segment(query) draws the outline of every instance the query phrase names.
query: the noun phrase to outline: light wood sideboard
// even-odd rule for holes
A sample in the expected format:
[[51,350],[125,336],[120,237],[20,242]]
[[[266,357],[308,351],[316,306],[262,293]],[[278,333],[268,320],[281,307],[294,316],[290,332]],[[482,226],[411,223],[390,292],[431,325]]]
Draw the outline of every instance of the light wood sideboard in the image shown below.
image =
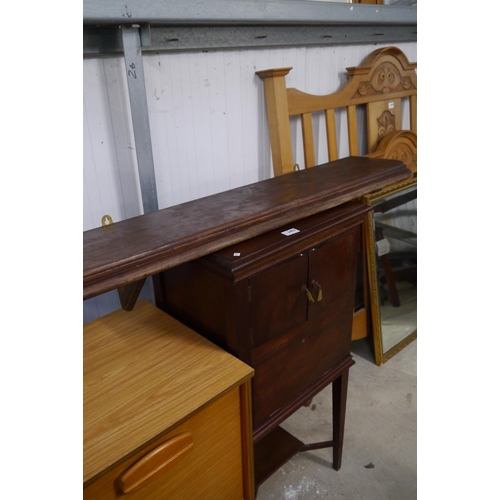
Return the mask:
[[84,455],[83,484],[85,500],[123,498],[155,500],[160,499],[178,500],[191,499],[246,500],[254,498],[253,456],[250,385],[253,369],[147,302],[138,301],[133,311],[117,311],[84,325],[84,430],[83,435]]

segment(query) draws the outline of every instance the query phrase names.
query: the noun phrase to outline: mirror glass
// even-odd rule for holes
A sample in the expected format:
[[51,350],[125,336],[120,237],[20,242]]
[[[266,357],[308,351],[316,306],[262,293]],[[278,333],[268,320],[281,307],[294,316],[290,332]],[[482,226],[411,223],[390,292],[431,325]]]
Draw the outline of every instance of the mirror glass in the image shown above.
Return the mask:
[[369,216],[366,231],[371,310],[376,364],[382,364],[416,338],[417,330],[417,190],[416,177],[409,181],[368,196],[366,201],[373,207],[373,211]]

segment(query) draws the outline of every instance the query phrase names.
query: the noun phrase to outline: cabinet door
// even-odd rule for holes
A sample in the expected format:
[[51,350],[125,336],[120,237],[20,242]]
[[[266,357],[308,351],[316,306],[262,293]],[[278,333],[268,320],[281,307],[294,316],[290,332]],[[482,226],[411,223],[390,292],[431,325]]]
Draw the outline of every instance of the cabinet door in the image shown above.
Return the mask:
[[251,331],[254,349],[259,346],[302,323],[307,320],[308,299],[303,287],[307,287],[308,279],[308,255],[305,253],[268,269],[249,278],[250,298]]
[[324,244],[313,249],[309,253],[309,277],[308,286],[313,296],[315,302],[310,304],[308,318],[312,319],[326,312],[331,306],[333,302],[345,294],[348,288],[349,278],[354,272],[355,257],[353,253],[355,246],[353,246],[353,232],[360,229],[356,227],[349,230],[330,240]]
[[[349,278],[354,271],[353,266],[355,261],[353,253],[353,232],[359,228],[352,228],[327,242],[296,257],[259,273],[249,278],[250,296],[250,321],[253,349],[310,319],[318,318],[331,309],[333,302],[346,294]],[[310,301],[305,290],[307,288],[314,302]]]
[[[260,344],[255,345],[252,354],[252,366],[256,369],[253,381],[254,411],[254,428],[265,426],[270,416],[278,412],[284,418],[294,411],[294,402],[303,398],[309,389],[349,356],[354,300],[354,287],[351,279],[354,274],[358,245],[359,225],[306,252],[298,258],[262,272],[251,279],[251,320],[253,325],[260,325]],[[305,293],[299,291],[304,282],[308,288],[315,302],[309,301]],[[321,285],[322,295],[318,301],[319,288],[314,288],[315,281]],[[282,299],[276,308],[277,297]],[[280,322],[277,329],[273,322]]]

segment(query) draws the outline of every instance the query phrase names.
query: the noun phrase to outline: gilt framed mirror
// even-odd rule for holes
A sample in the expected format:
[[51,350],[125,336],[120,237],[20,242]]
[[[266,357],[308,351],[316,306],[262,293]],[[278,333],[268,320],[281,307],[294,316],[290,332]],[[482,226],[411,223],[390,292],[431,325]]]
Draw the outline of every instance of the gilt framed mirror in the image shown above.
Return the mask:
[[374,208],[367,216],[365,230],[367,254],[368,280],[370,291],[370,303],[375,360],[377,365],[383,364],[410,343],[417,337],[417,178],[414,178],[386,189],[366,196],[363,201]]

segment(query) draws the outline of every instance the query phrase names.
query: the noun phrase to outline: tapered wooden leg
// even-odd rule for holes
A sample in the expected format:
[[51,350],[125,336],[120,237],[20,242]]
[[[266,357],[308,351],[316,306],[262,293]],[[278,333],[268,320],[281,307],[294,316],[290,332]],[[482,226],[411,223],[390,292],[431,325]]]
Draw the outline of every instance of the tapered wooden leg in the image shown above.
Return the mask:
[[345,369],[332,383],[332,406],[333,442],[333,468],[338,471],[341,468],[344,433],[346,407],[349,369]]

